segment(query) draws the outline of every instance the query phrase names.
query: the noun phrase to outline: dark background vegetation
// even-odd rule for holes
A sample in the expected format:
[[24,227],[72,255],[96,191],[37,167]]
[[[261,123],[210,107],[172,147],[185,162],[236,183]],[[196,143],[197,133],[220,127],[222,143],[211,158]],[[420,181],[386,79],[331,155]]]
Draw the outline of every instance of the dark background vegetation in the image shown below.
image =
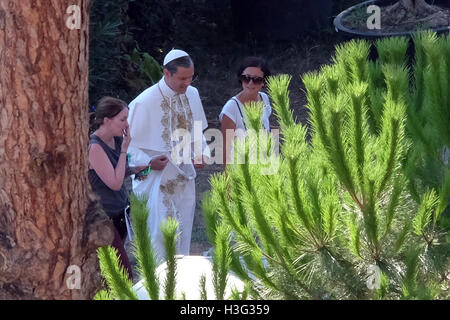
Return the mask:
[[217,116],[226,100],[237,92],[239,88],[234,73],[237,65],[242,58],[248,55],[258,55],[267,59],[272,67],[272,73],[287,73],[293,76],[292,87],[292,106],[299,120],[303,121],[306,117],[302,110],[305,100],[300,91],[301,85],[300,75],[305,72],[316,69],[322,64],[328,62],[335,44],[343,39],[335,32],[332,22],[333,18],[344,9],[361,1],[353,0],[159,0],[95,0],[91,12],[90,75],[90,105],[94,105],[101,96],[108,95],[118,97],[129,102],[152,83],[146,83],[136,67],[127,57],[136,48],[148,53],[161,63],[165,54],[172,48],[178,48],[187,51],[193,58],[199,78],[195,85],[199,90],[207,116],[213,126],[217,126]]

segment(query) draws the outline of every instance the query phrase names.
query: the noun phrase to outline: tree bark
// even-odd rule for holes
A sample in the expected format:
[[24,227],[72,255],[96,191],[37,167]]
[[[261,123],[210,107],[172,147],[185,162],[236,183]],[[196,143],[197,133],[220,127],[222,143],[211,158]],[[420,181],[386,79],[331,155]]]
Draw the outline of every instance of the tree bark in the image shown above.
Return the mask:
[[448,26],[449,10],[447,10],[437,6],[428,4],[425,0],[400,0],[395,3],[383,9],[383,24],[388,27],[399,27],[408,30],[413,30],[421,23],[427,23],[432,28],[437,27]]
[[[0,299],[91,299],[101,284],[96,249],[112,242],[113,236],[112,226],[91,191],[87,177],[88,164],[87,160],[88,126],[88,68],[89,18],[90,0],[14,1],[0,0],[0,268]],[[66,22],[72,16],[66,12],[70,5],[77,5],[81,13],[80,29],[70,29]]]
[[402,5],[405,10],[411,13],[416,14],[431,14],[436,12],[436,9],[432,6],[428,4],[425,0],[400,0],[398,3]]
[[401,3],[404,7],[405,8],[410,11],[414,11],[418,5],[421,5],[417,2],[421,1],[422,2],[425,0],[401,0]]

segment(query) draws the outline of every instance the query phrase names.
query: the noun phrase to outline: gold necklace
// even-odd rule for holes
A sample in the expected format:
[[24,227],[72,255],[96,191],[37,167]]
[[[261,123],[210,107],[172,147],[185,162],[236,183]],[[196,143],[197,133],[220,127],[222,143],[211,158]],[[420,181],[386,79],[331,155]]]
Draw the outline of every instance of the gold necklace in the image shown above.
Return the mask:
[[[157,85],[159,90],[159,91],[164,101],[173,112],[177,112],[177,110],[172,107],[170,103],[170,99],[168,102],[168,98],[163,94],[161,87],[160,89],[160,84],[159,81]],[[186,113],[186,105],[181,100],[181,94],[177,93],[175,93],[180,99],[181,104],[185,113]],[[184,96],[188,105],[190,109],[190,106],[189,99],[185,93]]]

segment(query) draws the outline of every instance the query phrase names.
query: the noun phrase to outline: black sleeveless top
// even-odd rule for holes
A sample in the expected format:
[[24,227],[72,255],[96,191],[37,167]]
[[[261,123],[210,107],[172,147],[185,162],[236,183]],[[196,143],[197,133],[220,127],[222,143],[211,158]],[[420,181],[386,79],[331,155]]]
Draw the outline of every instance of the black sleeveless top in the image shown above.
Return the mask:
[[[116,218],[123,213],[129,201],[128,198],[128,193],[124,183],[119,191],[115,191],[111,189],[104,183],[93,169],[89,169],[88,174],[89,181],[91,184],[93,190],[100,198],[103,208],[110,218]],[[123,139],[122,137],[114,137],[115,145],[115,149],[112,149],[97,136],[93,133],[90,137],[89,145],[94,144],[99,144],[105,152],[114,168],[116,167],[120,156],[121,146]],[[126,165],[128,168],[128,159]]]

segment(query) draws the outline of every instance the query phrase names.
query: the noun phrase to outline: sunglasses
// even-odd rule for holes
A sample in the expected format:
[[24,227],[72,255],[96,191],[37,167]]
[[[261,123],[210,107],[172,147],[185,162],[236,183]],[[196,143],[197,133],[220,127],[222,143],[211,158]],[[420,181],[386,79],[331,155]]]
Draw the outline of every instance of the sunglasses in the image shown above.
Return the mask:
[[247,75],[242,74],[240,77],[240,80],[245,83],[250,83],[248,82],[253,81],[254,84],[262,84],[264,81],[264,77],[257,77],[259,76],[254,77]]

